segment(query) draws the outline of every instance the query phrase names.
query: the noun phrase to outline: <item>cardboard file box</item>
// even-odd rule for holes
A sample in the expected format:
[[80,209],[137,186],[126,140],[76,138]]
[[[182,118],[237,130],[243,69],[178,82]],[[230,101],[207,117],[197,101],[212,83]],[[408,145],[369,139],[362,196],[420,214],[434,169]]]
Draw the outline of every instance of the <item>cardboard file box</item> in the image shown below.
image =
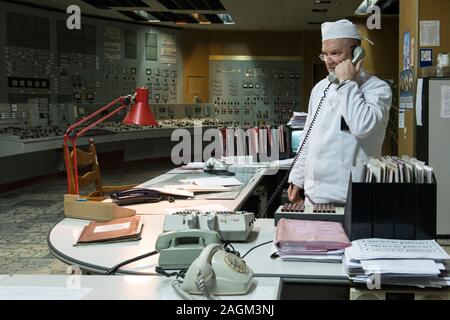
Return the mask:
[[345,213],[344,223],[347,234],[352,241],[365,238],[414,239],[434,239],[436,235],[436,191],[437,186],[435,177],[433,175],[433,183],[429,184],[401,183],[360,183],[350,182]]

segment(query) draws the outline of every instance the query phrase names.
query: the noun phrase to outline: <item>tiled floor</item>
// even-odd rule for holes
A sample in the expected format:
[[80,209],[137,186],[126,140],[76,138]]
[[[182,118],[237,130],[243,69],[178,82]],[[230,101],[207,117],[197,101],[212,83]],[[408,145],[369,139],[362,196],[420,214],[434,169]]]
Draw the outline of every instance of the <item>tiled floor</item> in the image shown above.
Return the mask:
[[[0,193],[0,274],[66,274],[68,266],[53,257],[48,250],[46,241],[48,233],[55,224],[64,218],[63,211],[63,195],[66,191],[67,186],[65,177],[58,178],[54,177],[42,182],[34,183],[24,187],[6,192]],[[104,185],[136,184],[141,183],[166,171],[174,166],[168,162],[161,164],[147,163],[114,170],[102,171]]]
[[[66,191],[66,177],[48,179],[44,182],[34,183],[24,187],[0,194],[0,274],[66,274],[68,266],[56,259],[49,253],[46,240],[48,233],[55,224],[64,218],[63,213],[63,195]],[[130,167],[102,172],[104,184],[114,185],[140,183],[158,175],[172,168],[172,164],[168,162],[163,164],[141,164]],[[445,245],[445,249],[450,253],[450,239],[437,241],[441,244]]]

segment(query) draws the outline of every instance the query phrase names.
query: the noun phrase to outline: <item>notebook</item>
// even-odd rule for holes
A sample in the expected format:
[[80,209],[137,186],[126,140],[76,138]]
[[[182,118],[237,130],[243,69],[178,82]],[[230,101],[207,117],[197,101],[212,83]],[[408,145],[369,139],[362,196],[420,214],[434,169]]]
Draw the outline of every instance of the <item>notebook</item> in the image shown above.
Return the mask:
[[140,240],[143,226],[141,216],[134,216],[130,217],[120,218],[104,222],[92,221],[83,229],[78,239],[74,245],[77,246],[89,244],[104,243],[110,243]]

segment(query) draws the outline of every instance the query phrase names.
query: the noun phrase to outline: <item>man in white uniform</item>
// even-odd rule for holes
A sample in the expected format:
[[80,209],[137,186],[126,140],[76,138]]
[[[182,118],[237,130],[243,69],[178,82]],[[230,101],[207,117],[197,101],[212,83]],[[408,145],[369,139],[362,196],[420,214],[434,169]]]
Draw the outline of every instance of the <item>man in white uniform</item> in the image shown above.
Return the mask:
[[[369,157],[380,157],[391,106],[392,92],[388,84],[374,76],[368,74],[361,68],[362,60],[355,66],[351,63],[353,49],[360,45],[362,37],[354,24],[347,20],[342,20],[335,22],[322,24],[322,49],[321,60],[325,62],[328,72],[334,71],[340,84],[332,83],[326,78],[320,81],[313,89],[310,97],[307,121],[305,125],[304,136],[311,125],[311,131],[296,163],[289,176],[289,182],[288,197],[291,202],[303,201],[300,197],[301,189],[304,189],[306,203],[325,203],[344,204],[346,200],[350,174],[360,168],[363,161]],[[326,94],[315,122],[311,124],[314,115],[328,87]]]

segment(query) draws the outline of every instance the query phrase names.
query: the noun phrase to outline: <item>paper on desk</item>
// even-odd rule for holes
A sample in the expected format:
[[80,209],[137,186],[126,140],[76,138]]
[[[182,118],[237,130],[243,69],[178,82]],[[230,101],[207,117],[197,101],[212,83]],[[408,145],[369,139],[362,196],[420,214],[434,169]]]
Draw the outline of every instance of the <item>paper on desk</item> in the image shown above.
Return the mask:
[[186,170],[190,170],[203,169],[205,165],[205,163],[203,162],[191,162],[186,165],[179,168],[180,169]]
[[76,289],[68,287],[52,287],[30,286],[0,286],[0,300],[80,300],[86,296],[93,288],[76,288]]
[[279,259],[283,261],[288,261],[307,262],[319,262],[336,263],[340,263],[342,260],[342,255],[330,255],[324,254],[326,255],[292,255],[280,256]]
[[212,186],[204,187],[193,184],[181,184],[179,185],[168,185],[164,187],[167,188],[172,188],[185,190],[195,192],[221,192],[228,191],[231,189],[230,188],[222,186]]
[[196,200],[200,199],[209,200],[233,200],[238,196],[240,192],[238,191],[231,191],[227,192],[208,193],[202,194],[197,194],[195,197]]
[[182,169],[181,167],[179,168],[171,169],[170,174],[189,174],[198,173],[202,173],[204,172],[203,169]]
[[361,264],[364,270],[364,273],[367,275],[375,273],[386,274],[397,274],[420,276],[436,276],[440,274],[439,266],[433,260],[429,259],[406,259],[402,260],[384,259],[378,260],[362,260]]
[[[417,277],[409,278],[402,277],[400,278],[393,278],[383,279],[382,282],[384,285],[407,286],[422,288],[441,288],[450,286],[450,281],[443,279],[437,278],[439,279],[434,279],[427,278],[417,279]],[[350,280],[357,283],[371,283],[367,276],[362,275],[364,276],[349,277]]]
[[371,238],[369,239],[361,239],[352,242],[352,246],[345,250],[349,252],[349,257],[354,260],[388,259],[422,259],[445,260],[449,260],[450,257],[441,246],[439,246],[435,240],[410,240],[388,239]]
[[220,204],[212,204],[208,205],[200,205],[196,206],[184,207],[167,208],[166,211],[167,214],[173,214],[173,213],[182,211],[187,210],[197,210],[201,212],[202,213],[214,211],[230,211],[228,208]]
[[229,178],[217,177],[207,177],[209,178],[188,179],[183,179],[179,182],[195,184],[198,186],[206,187],[213,186],[236,186],[244,184],[238,180],[234,177]]
[[186,190],[179,189],[175,188],[159,187],[152,187],[151,189],[158,191],[164,194],[179,196],[192,197],[194,196],[194,193],[190,191]]

